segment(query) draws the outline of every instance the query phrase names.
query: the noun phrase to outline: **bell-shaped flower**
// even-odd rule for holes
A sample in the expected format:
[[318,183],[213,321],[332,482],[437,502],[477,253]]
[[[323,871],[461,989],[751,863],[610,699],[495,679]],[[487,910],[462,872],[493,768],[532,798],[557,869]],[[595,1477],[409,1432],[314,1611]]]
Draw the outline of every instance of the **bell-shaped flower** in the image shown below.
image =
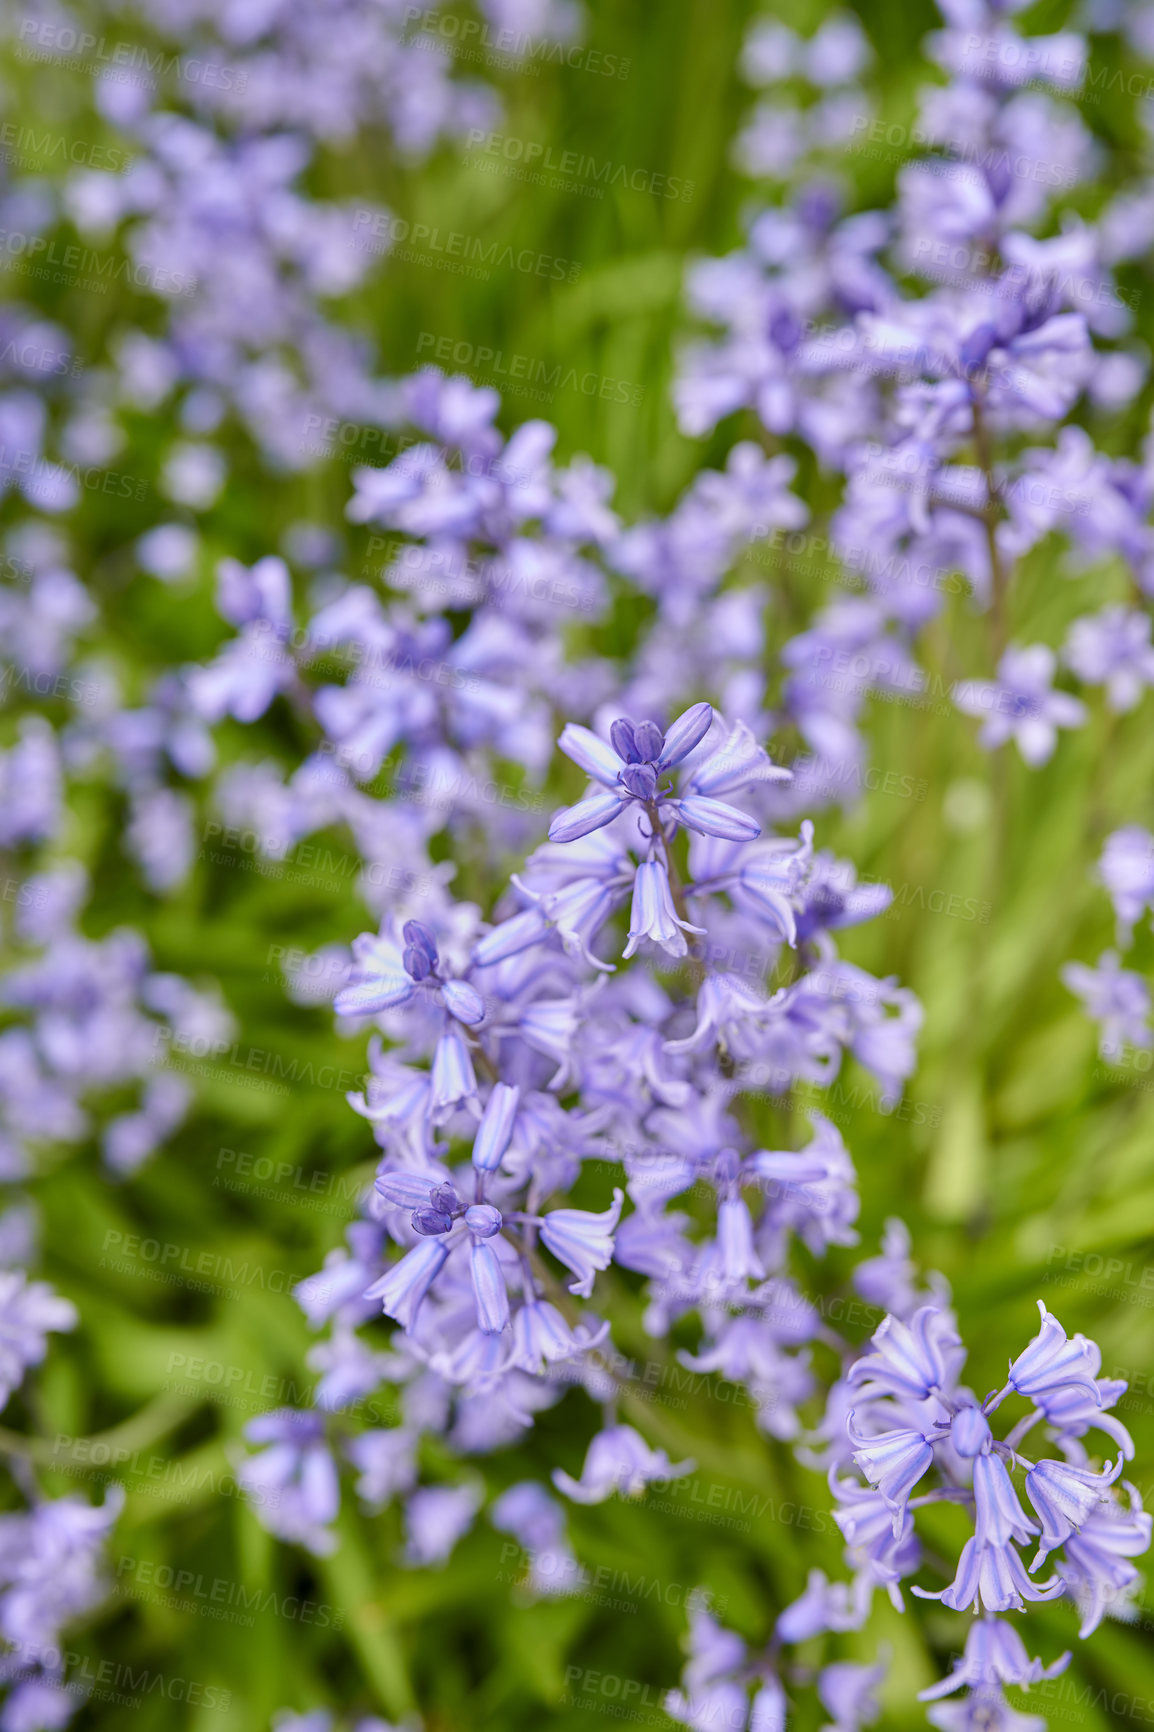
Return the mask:
[[404,967],[402,948],[384,935],[362,934],[353,941],[354,966],[349,982],[334,998],[334,1008],[338,1016],[361,1016],[374,1015],[407,1003],[416,992],[417,983]]
[[933,1460],[933,1443],[921,1431],[911,1428],[898,1428],[872,1436],[864,1436],[856,1429],[855,1416],[851,1411],[847,1429],[854,1448],[854,1461],[868,1480],[883,1496],[891,1508],[895,1537],[900,1531],[911,1491],[924,1475]]
[[757,839],[761,832],[761,825],[747,814],[728,804],[699,794],[694,794],[667,802],[667,807],[685,827],[706,836],[738,842],[749,842]]
[[708,755],[692,766],[687,785],[689,793],[710,798],[734,791],[749,784],[788,781],[792,779],[792,771],[773,765],[764,749],[758,745],[747,725],[740,721],[724,732]]
[[1049,1554],[1067,1541],[1071,1535],[1080,1530],[1090,1515],[1106,1498],[1106,1490],[1119,1476],[1122,1466],[1122,1457],[1099,1472],[1054,1459],[1044,1459],[1031,1466],[1026,1475],[1026,1493],[1041,1521],[1041,1535],[1038,1552],[1030,1570],[1036,1570]]
[[668,872],[664,863],[658,860],[649,860],[638,866],[634,882],[629,937],[623,954],[627,960],[637,951],[643,939],[649,939],[674,956],[685,956],[688,948],[684,932],[703,933],[705,929],[680,918],[674,907]]
[[921,1561],[921,1548],[914,1529],[914,1519],[907,1506],[895,1532],[893,1507],[876,1488],[863,1486],[857,1479],[838,1479],[835,1473],[830,1480],[839,1507],[833,1511],[834,1519],[845,1540],[847,1560],[864,1578],[885,1585],[897,1610],[905,1610],[898,1583],[918,1568]]
[[618,817],[629,799],[629,791],[623,786],[619,792],[609,792],[593,795],[556,814],[550,824],[548,835],[551,842],[560,843],[573,842],[608,824]]
[[887,1665],[884,1661],[873,1666],[847,1661],[839,1661],[826,1666],[817,1675],[817,1692],[820,1700],[832,1719],[832,1723],[825,1726],[822,1732],[853,1732],[876,1721],[881,1711],[874,1692],[886,1674]]
[[513,1351],[509,1364],[536,1376],[543,1375],[551,1363],[578,1358],[600,1344],[608,1335],[609,1325],[603,1321],[594,1331],[583,1324],[572,1329],[554,1305],[539,1299],[530,1299],[518,1309],[513,1318]]
[[0,1270],[0,1409],[22,1381],[27,1368],[42,1362],[46,1353],[48,1332],[72,1330],[79,1322],[79,1314],[71,1302],[59,1296],[47,1282],[28,1280],[22,1270]]
[[623,1424],[609,1427],[596,1435],[589,1445],[580,1481],[561,1470],[553,1470],[553,1481],[559,1490],[575,1501],[586,1504],[600,1503],[615,1493],[635,1498],[654,1480],[668,1481],[691,1471],[695,1464],[691,1460],[673,1464],[663,1450],[652,1450],[632,1427]]
[[952,692],[954,703],[966,713],[984,720],[978,742],[987,749],[997,748],[1008,740],[1015,739],[1024,762],[1035,769],[1049,760],[1056,746],[1058,728],[1080,727],[1087,713],[1083,702],[1066,693],[1051,689],[1057,658],[1047,646],[1039,645],[1008,649],[999,661],[997,681],[967,680],[956,683]]
[[502,1221],[500,1211],[488,1204],[472,1205],[466,1212],[464,1219],[470,1234],[470,1267],[478,1327],[483,1334],[498,1335],[508,1327],[510,1317],[508,1295],[499,1259],[490,1241],[500,1232]]
[[1042,1601],[1052,1599],[1064,1592],[1064,1583],[1056,1576],[1043,1583],[1036,1583],[1027,1576],[1020,1556],[1012,1546],[979,1545],[972,1537],[963,1548],[955,1579],[945,1590],[933,1593],[914,1586],[912,1590],[916,1597],[939,1600],[953,1610],[979,1609],[994,1613],[1012,1610],[1022,1611],[1026,1601]]
[[891,1315],[886,1317],[872,1338],[873,1352],[860,1358],[851,1366],[848,1376],[851,1385],[864,1388],[866,1396],[887,1395],[922,1399],[948,1386],[953,1373],[954,1352],[961,1344],[950,1315],[939,1307],[931,1305],[918,1308],[908,1325]]
[[1100,1405],[1100,1396],[1095,1377],[1101,1359],[1093,1353],[1091,1343],[1080,1333],[1069,1339],[1062,1325],[1047,1309],[1040,1299],[1038,1305],[1041,1321],[1039,1333],[1009,1366],[1008,1384],[1020,1394],[1032,1400],[1045,1411],[1047,1398],[1073,1388]]
[[1039,1658],[1029,1658],[1016,1628],[1000,1618],[985,1616],[974,1621],[967,1633],[963,1657],[948,1678],[919,1692],[919,1701],[937,1700],[962,1688],[977,1690],[993,1686],[1010,1685],[1026,1688],[1035,1683],[1058,1676],[1068,1665],[1071,1655],[1067,1652],[1046,1668]]
[[1119,1604],[1139,1580],[1139,1571],[1127,1560],[1143,1555],[1151,1545],[1152,1517],[1144,1511],[1137,1489],[1125,1482],[1131,1498],[1129,1510],[1119,1502],[1102,1500],[1087,1516],[1078,1532],[1066,1538],[1064,1556],[1057,1569],[1065,1587],[1082,1612],[1081,1639],[1090,1635],[1110,1607]]
[[541,1219],[540,1238],[547,1249],[575,1275],[576,1279],[569,1284],[569,1291],[582,1297],[590,1298],[595,1273],[608,1267],[613,1255],[613,1235],[623,1207],[623,1192],[615,1187],[612,1208],[600,1213],[568,1208],[552,1210]]
[[425,1568],[442,1565],[446,1561],[459,1541],[470,1530],[482,1500],[479,1489],[473,1485],[421,1487],[410,1495],[405,1504],[405,1562],[411,1566]]
[[774,1628],[778,1642],[794,1644],[824,1632],[842,1632],[861,1628],[868,1614],[871,1594],[868,1584],[839,1582],[831,1583],[822,1570],[815,1568],[809,1571],[805,1592],[781,1612]]
[[461,1105],[467,1105],[479,1115],[480,1111],[475,1075],[468,1049],[457,1025],[450,1021],[439,1038],[435,1049],[431,1077],[431,1101],[432,1123],[443,1124]]
[[509,1143],[520,1099],[520,1089],[498,1081],[494,1086],[474,1138],[472,1157],[473,1166],[480,1172],[494,1172],[498,1170]]
[[717,1208],[717,1238],[722,1270],[727,1281],[764,1280],[766,1272],[755,1250],[752,1218],[748,1206],[741,1197],[723,1198]]
[[237,1480],[261,1510],[262,1520],[271,1531],[322,1556],[334,1551],[337,1539],[330,1526],[339,1512],[340,1496],[337,1470],[325,1438],[323,1418],[318,1414],[285,1409],[259,1415],[244,1428],[248,1442],[269,1446],[237,1467]]
[[1023,1543],[1039,1531],[1037,1525],[1028,1518],[1022,1508],[1003,1460],[992,1452],[978,1454],[973,1463],[973,1487],[975,1499],[975,1533],[978,1546],[1006,1547],[1012,1540]]
[[414,1327],[419,1308],[449,1254],[449,1247],[441,1237],[427,1237],[411,1250],[382,1277],[365,1291],[364,1298],[381,1300],[382,1310],[409,1331]]

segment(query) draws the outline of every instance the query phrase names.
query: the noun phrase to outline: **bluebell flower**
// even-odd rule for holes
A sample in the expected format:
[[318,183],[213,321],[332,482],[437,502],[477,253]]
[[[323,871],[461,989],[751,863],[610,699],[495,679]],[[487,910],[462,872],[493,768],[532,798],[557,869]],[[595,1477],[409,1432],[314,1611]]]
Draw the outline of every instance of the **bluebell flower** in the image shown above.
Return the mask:
[[1095,1376],[1100,1363],[1086,1337],[1079,1333],[1070,1339],[1060,1323],[1039,1299],[1038,1305],[1041,1321],[1039,1332],[1017,1358],[1010,1363],[1008,1385],[1046,1411],[1047,1397],[1074,1389],[1100,1405],[1101,1399]]
[[383,1311],[407,1329],[412,1329],[421,1305],[449,1254],[450,1247],[440,1237],[428,1237],[412,1249],[382,1277],[365,1291],[365,1299],[380,1299]]
[[1061,1675],[1069,1662],[1071,1656],[1067,1652],[1046,1668],[1040,1659],[1029,1657],[1017,1629],[1001,1618],[985,1615],[975,1620],[967,1633],[963,1657],[947,1678],[919,1692],[919,1701],[935,1701],[962,1688],[976,1690],[1007,1685],[1027,1688],[1032,1684]]
[[560,737],[560,747],[596,782],[606,789],[555,815],[548,834],[552,842],[572,842],[615,820],[629,805],[641,810],[657,827],[671,821],[706,835],[749,841],[760,833],[760,824],[713,795],[741,785],[773,768],[747,732],[728,736],[717,750],[687,776],[685,795],[678,800],[660,778],[695,753],[713,725],[713,710],[702,702],[685,711],[664,734],[656,723],[619,717],[610,728],[610,742],[577,724],[568,724]]
[[963,1547],[954,1581],[944,1590],[933,1592],[914,1586],[912,1592],[920,1598],[938,1600],[955,1611],[983,1609],[987,1614],[1024,1609],[1025,1603],[1050,1600],[1064,1592],[1063,1581],[1056,1575],[1039,1584],[1027,1575],[1020,1556],[1011,1545],[979,1544],[976,1538],[969,1538]]
[[908,1325],[889,1315],[871,1338],[874,1351],[857,1359],[849,1371],[849,1382],[869,1397],[881,1394],[922,1400],[951,1385],[960,1342],[950,1315],[937,1306],[927,1305],[918,1309]]
[[267,1446],[257,1455],[249,1457],[237,1467],[237,1479],[260,1509],[263,1521],[273,1532],[319,1555],[329,1555],[337,1544],[331,1525],[339,1511],[339,1486],[335,1463],[325,1438],[323,1422],[319,1414],[284,1409],[258,1416],[245,1426],[245,1436],[250,1442]]
[[978,742],[987,749],[994,749],[1013,738],[1024,760],[1032,769],[1042,766],[1052,755],[1057,742],[1057,729],[1079,727],[1087,714],[1081,701],[1052,687],[1057,658],[1047,646],[1034,645],[1027,648],[1010,648],[1000,658],[997,681],[965,680],[955,685],[952,696],[956,705],[966,713],[983,720]]
[[886,1660],[872,1666],[842,1660],[826,1666],[818,1673],[817,1684],[818,1696],[826,1710],[833,1716],[832,1722],[823,1727],[822,1732],[858,1732],[859,1728],[870,1725],[879,1718],[881,1711],[875,1692],[889,1668]]
[[1101,954],[1096,969],[1071,961],[1059,971],[1064,984],[1081,998],[1087,1015],[1099,1024],[1099,1055],[1104,1058],[1122,1059],[1127,1047],[1146,1051],[1154,1042],[1154,1032],[1147,1020],[1150,1010],[1150,990],[1141,975],[1121,967],[1117,953],[1111,950]]
[[635,953],[643,939],[651,940],[674,957],[686,955],[688,947],[684,933],[702,934],[706,929],[679,917],[673,904],[668,869],[663,861],[653,859],[640,863],[635,874],[629,936],[623,955],[627,960]]
[[528,1299],[515,1312],[513,1320],[514,1343],[510,1364],[534,1375],[543,1375],[551,1364],[584,1355],[605,1340],[609,1332],[608,1322],[602,1322],[594,1327],[584,1324],[572,1328],[555,1306],[541,1299]]
[[520,1089],[498,1081],[494,1086],[474,1136],[472,1161],[478,1172],[491,1173],[498,1170],[509,1144],[520,1100]]
[[1026,1475],[1025,1484],[1027,1495],[1041,1521],[1039,1548],[1031,1568],[1036,1569],[1052,1551],[1063,1545],[1082,1528],[1087,1519],[1098,1506],[1107,1502],[1106,1492],[1121,1473],[1122,1460],[1120,1456],[1099,1472],[1067,1462],[1044,1459],[1032,1465]]
[[501,1212],[491,1205],[479,1204],[470,1207],[463,1216],[472,1239],[469,1246],[470,1266],[479,1329],[486,1335],[500,1335],[509,1325],[510,1316],[508,1295],[499,1260],[488,1240],[501,1231]]
[[596,1272],[607,1268],[613,1253],[613,1233],[620,1216],[624,1198],[621,1189],[614,1188],[612,1207],[601,1213],[569,1208],[551,1210],[540,1219],[540,1240],[577,1278],[569,1284],[569,1291],[586,1298],[590,1296]]
[[1127,1484],[1129,1508],[1109,1499],[1101,1499],[1064,1544],[1064,1558],[1058,1562],[1058,1572],[1065,1587],[1078,1606],[1083,1619],[1078,1633],[1083,1639],[1092,1634],[1107,1611],[1113,1608],[1125,1611],[1129,1595],[1141,1579],[1131,1560],[1144,1554],[1151,1547],[1152,1516],[1143,1510],[1141,1497],[1135,1488]]
[[400,941],[389,932],[360,935],[353,943],[354,967],[348,983],[335,995],[334,1008],[339,1016],[370,1016],[409,1004],[421,991],[443,1004],[451,1016],[471,1027],[484,1020],[484,1000],[469,982],[444,977],[439,973],[440,961],[435,937],[422,922],[411,920],[405,923]]
[[21,1270],[0,1270],[0,1409],[5,1406],[9,1397],[20,1385],[28,1367],[42,1363],[47,1350],[47,1337],[50,1332],[72,1330],[80,1319],[73,1304],[59,1296],[47,1282],[29,1280]]
[[422,1568],[439,1567],[446,1562],[459,1541],[471,1529],[481,1502],[481,1493],[475,1485],[466,1484],[454,1486],[428,1486],[417,1489],[406,1500],[404,1513],[405,1539],[404,1561],[409,1565]]
[[1129,946],[1134,926],[1146,908],[1154,906],[1154,836],[1140,826],[1132,825],[1112,832],[1106,839],[1098,865],[1098,875],[1113,901],[1118,928],[1119,942],[1122,947]]
[[916,1429],[900,1428],[865,1437],[857,1430],[851,1413],[847,1430],[854,1447],[854,1460],[865,1476],[883,1496],[892,1513],[894,1537],[898,1536],[903,1526],[909,1494],[928,1469],[934,1458],[932,1439]]
[[1107,705],[1116,713],[1125,713],[1135,709],[1146,690],[1154,683],[1154,647],[1151,643],[1152,621],[1147,613],[1119,604],[1110,604],[1097,613],[1075,620],[1070,628],[1064,657],[1073,671],[1086,685],[1105,685]]
[[792,1644],[805,1641],[816,1634],[828,1631],[840,1632],[861,1628],[868,1614],[870,1594],[868,1587],[830,1582],[822,1570],[814,1568],[809,1571],[804,1593],[781,1612],[776,1620],[775,1633],[779,1641]]
[[600,1431],[590,1442],[580,1480],[575,1480],[563,1470],[553,1470],[553,1482],[567,1497],[584,1504],[598,1503],[615,1494],[632,1497],[639,1496],[650,1482],[672,1480],[692,1470],[694,1463],[688,1460],[674,1465],[663,1450],[650,1448],[636,1431],[628,1425],[617,1424]]
[[1006,1547],[1011,1540],[1024,1543],[1039,1531],[1037,1524],[1030,1520],[1022,1509],[1002,1458],[991,1450],[979,1452],[973,1460],[973,1486],[975,1502],[975,1539],[978,1546]]

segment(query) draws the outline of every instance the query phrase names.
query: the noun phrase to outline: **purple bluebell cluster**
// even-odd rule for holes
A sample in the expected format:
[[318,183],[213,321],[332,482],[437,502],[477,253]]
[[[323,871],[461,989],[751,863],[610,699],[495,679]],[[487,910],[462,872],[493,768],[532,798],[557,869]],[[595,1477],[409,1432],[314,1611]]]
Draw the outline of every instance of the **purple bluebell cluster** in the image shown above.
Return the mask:
[[[852,1580],[839,1584],[813,1569],[803,1596],[778,1616],[771,1645],[760,1657],[703,1612],[695,1617],[682,1687],[667,1700],[667,1712],[701,1732],[718,1721],[755,1732],[785,1724],[786,1687],[804,1674],[781,1653],[790,1644],[864,1627],[877,1589],[904,1611],[903,1590],[973,1616],[962,1654],[947,1677],[920,1692],[932,1724],[947,1732],[979,1727],[1043,1726],[1045,1721],[1018,1715],[1003,1693],[1059,1676],[1070,1660],[1068,1651],[1046,1662],[1030,1655],[1007,1614],[1060,1598],[1074,1602],[1082,1639],[1092,1634],[1104,1616],[1129,1617],[1142,1578],[1134,1561],[1150,1548],[1152,1522],[1135,1487],[1120,1477],[1134,1450],[1128,1431],[1110,1411],[1126,1390],[1123,1381],[1101,1377],[1101,1351],[1082,1335],[1070,1337],[1041,1301],[1039,1332],[1009,1364],[1005,1384],[981,1400],[960,1380],[967,1354],[939,1278],[934,1298],[912,1285],[907,1234],[891,1221],[883,1255],[859,1265],[856,1284],[863,1295],[892,1306],[864,1352],[848,1354],[844,1374],[828,1391],[825,1421],[811,1440],[822,1446],[813,1463],[826,1468]],[[884,1658],[875,1668],[834,1661],[817,1676],[818,1693],[840,1726],[868,1726],[879,1712],[872,1693],[887,1669]],[[935,1505],[955,1505],[971,1523],[951,1582],[937,1589],[910,1578],[949,1574],[940,1555],[940,1529],[927,1550],[918,1531],[918,1513]],[[1096,1432],[1107,1438],[1108,1460],[1084,1441]],[[1053,1453],[1025,1442],[1041,1426]]]
[[[1051,758],[1061,730],[1085,724],[1088,707],[1056,679],[1102,688],[1111,710],[1131,710],[1154,677],[1147,599],[1151,592],[1149,444],[1141,463],[1109,456],[1071,416],[1087,406],[1092,430],[1135,398],[1147,373],[1143,351],[1132,340],[1131,298],[1114,273],[1144,249],[1151,219],[1147,180],[1119,187],[1095,226],[1063,206],[1100,171],[1100,154],[1075,105],[1087,73],[1088,41],[1074,32],[1023,38],[1004,7],[944,8],[947,23],[927,40],[927,58],[946,79],[925,88],[913,128],[884,126],[854,84],[870,59],[856,24],[833,17],[809,42],[775,20],[753,26],[745,49],[745,75],[775,92],[741,137],[737,160],[747,173],[783,182],[782,201],[753,215],[746,248],[693,269],[690,307],[722,334],[698,340],[685,351],[675,394],[683,431],[703,435],[742,409],[755,413],[769,438],[800,437],[842,485],[828,530],[795,544],[799,574],[830,550],[837,577],[863,595],[828,605],[782,650],[787,676],[778,720],[792,722],[822,769],[808,771],[811,810],[861,764],[860,717],[869,694],[926,708],[937,694],[980,722],[979,743],[990,751],[1012,741],[1032,768]],[[1074,621],[1063,645],[1014,641],[1014,575],[1018,564],[1048,537],[1060,538],[1073,577],[1115,560],[1131,575],[1132,593]],[[964,588],[989,618],[989,669],[944,674],[930,632],[948,596]],[[893,210],[847,211],[845,187],[821,153],[832,143],[865,160],[901,160]],[[808,81],[814,96],[799,110],[795,93]]]
[[[911,1071],[920,1010],[911,994],[838,960],[831,931],[881,912],[887,892],[854,890],[851,875],[814,851],[810,825],[799,840],[765,835],[754,810],[784,775],[741,722],[730,726],[702,702],[667,723],[615,715],[602,733],[570,723],[560,744],[599,790],[558,813],[490,920],[448,899],[358,939],[334,1009],[355,1027],[375,1023],[368,1088],[351,1099],[384,1150],[374,1191],[343,1249],[297,1291],[312,1324],[331,1324],[317,1404],[337,1416],[387,1382],[398,1387],[405,1419],[396,1431],[364,1431],[339,1443],[372,1506],[403,1492],[413,1523],[409,1561],[437,1560],[471,1524],[477,1507],[472,1481],[416,1488],[420,1437],[435,1427],[462,1458],[511,1441],[572,1386],[583,1386],[602,1416],[580,1467],[556,1469],[556,1488],[579,1503],[632,1494],[687,1469],[617,1414],[632,1392],[611,1369],[610,1320],[590,1307],[613,1263],[649,1279],[648,1331],[661,1338],[679,1318],[695,1312],[703,1325],[694,1367],[749,1383],[767,1432],[797,1435],[796,1405],[816,1388],[806,1349],[820,1321],[786,1273],[793,1236],[815,1251],[856,1241],[854,1170],[833,1123],[818,1116],[802,1153],[752,1148],[741,1105],[751,1071],[829,1083],[850,1051],[893,1091]],[[334,1471],[311,1459],[324,1445],[316,1421],[286,1413],[253,1423],[249,1484],[292,1486],[295,1536],[324,1547],[336,1511]],[[703,1236],[673,1204],[691,1190],[712,1198],[713,1227]],[[387,1354],[361,1329],[382,1312],[400,1328]],[[773,991],[769,976],[791,951],[793,980]],[[755,958],[761,974],[717,966],[722,956]],[[623,1187],[582,1176],[623,1167]],[[266,1519],[285,1532],[285,1497]],[[593,1207],[572,1207],[566,1197],[578,1187]]]

